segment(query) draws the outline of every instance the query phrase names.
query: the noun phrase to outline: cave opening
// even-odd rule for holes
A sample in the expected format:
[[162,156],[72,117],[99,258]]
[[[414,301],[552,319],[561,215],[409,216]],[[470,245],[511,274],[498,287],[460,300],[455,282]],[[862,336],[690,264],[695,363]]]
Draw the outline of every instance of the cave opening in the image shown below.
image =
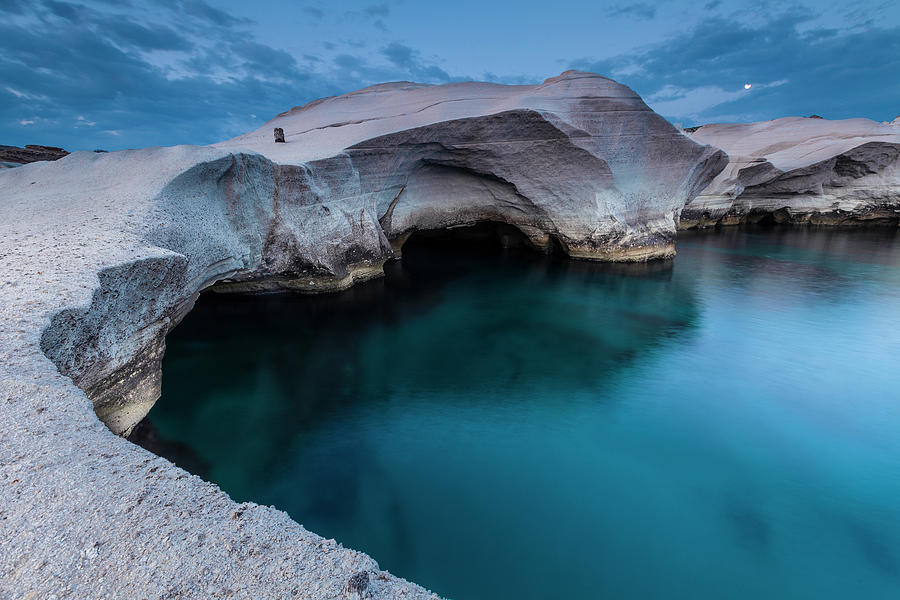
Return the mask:
[[[896,512],[889,494],[874,499],[852,491],[860,480],[892,473],[898,454],[854,455],[859,440],[832,436],[818,409],[806,410],[797,398],[826,398],[837,419],[853,418],[862,436],[886,431],[881,414],[892,389],[890,355],[863,343],[846,345],[854,326],[894,332],[900,315],[892,297],[899,245],[885,235],[780,228],[687,234],[676,261],[618,265],[566,260],[532,250],[522,232],[494,222],[445,230],[414,232],[402,246],[402,259],[385,265],[386,276],[333,294],[203,294],[185,320],[168,336],[163,368],[163,396],[151,411],[157,453],[221,486],[234,500],[276,505],[310,530],[371,555],[387,570],[454,598],[622,595],[650,598],[687,586],[714,597],[719,581],[705,568],[711,561],[730,578],[740,578],[747,561],[758,561],[748,599],[777,584],[805,590],[801,576],[785,582],[784,573],[800,572],[808,557],[838,569],[883,569],[900,559],[886,552],[878,565],[866,558],[867,546],[893,547],[900,534],[858,511],[795,520],[790,508],[766,500],[788,498],[812,505],[821,497],[820,472],[828,472],[837,491],[850,491],[845,506],[878,501],[878,511]],[[805,447],[816,468],[784,463],[783,446],[758,443],[767,436]],[[855,397],[844,403],[847,355],[872,376],[854,381]],[[740,394],[723,359],[752,375],[779,372],[778,387],[766,376],[742,377]],[[836,312],[867,314],[866,321],[836,321],[824,332],[819,323]],[[802,355],[818,372],[778,368]],[[784,529],[798,551],[774,554]],[[840,545],[816,544],[823,530],[846,541]],[[847,267],[845,243],[852,241],[858,269]],[[834,443],[857,461],[834,463]],[[843,340],[839,356],[830,341]],[[691,550],[656,553],[659,547]],[[598,563],[598,548],[610,550]]]
[[435,252],[455,252],[461,250],[474,253],[480,252],[494,254],[507,250],[519,251],[528,250],[544,254],[559,254],[564,252],[557,236],[548,236],[550,242],[539,247],[518,227],[503,222],[493,221],[483,221],[477,223],[460,225],[438,229],[427,229],[414,231],[407,237],[402,245],[402,257],[411,252],[416,252],[422,249],[429,249]]

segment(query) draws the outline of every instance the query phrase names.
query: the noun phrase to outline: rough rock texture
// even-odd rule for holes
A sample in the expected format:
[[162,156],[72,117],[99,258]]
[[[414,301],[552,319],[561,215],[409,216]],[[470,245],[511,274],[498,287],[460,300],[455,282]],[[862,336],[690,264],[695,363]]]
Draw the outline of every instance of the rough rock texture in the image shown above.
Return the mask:
[[548,247],[552,239],[573,256],[631,260],[670,255],[679,210],[726,162],[722,152],[694,143],[647,108],[633,92],[600,76],[569,72],[540,86],[390,84],[311,104],[274,120],[285,129],[287,144],[273,142],[271,122],[255,133],[214,147],[183,146],[108,153],[76,152],[56,162],[41,162],[0,171],[0,501],[0,597],[170,597],[337,598],[364,592],[367,597],[429,598],[427,591],[380,571],[372,559],[315,536],[275,509],[234,503],[218,489],[111,433],[127,433],[158,399],[165,334],[188,312],[202,289],[331,291],[379,274],[410,232],[488,220],[505,222],[522,230],[536,247]]
[[25,164],[40,161],[54,161],[70,154],[62,148],[37,145],[27,145],[23,148],[12,146],[0,145],[0,163],[7,163],[12,165]]
[[900,219],[900,122],[879,123],[865,119],[832,121],[813,116],[809,118],[786,118],[751,124],[717,124],[700,127],[691,134],[692,139],[726,150],[730,163],[702,193],[688,202],[681,215],[681,228],[734,224],[769,219],[780,222],[832,225],[875,224],[896,225]]
[[235,503],[219,489],[114,434],[98,419],[84,391],[95,395],[96,409],[118,431],[143,414],[157,394],[162,335],[189,309],[198,291],[215,279],[260,267],[273,212],[274,165],[264,158],[193,146],[99,154],[80,151],[56,163],[33,163],[0,174],[0,376],[0,598],[344,598],[349,580],[366,570],[374,598],[432,598],[425,590],[380,571],[372,559],[307,531],[278,509]]
[[[389,239],[396,248],[415,229],[440,228],[492,219],[518,226],[537,247],[549,247],[552,238],[571,256],[609,260],[643,260],[674,255],[674,234],[681,209],[727,162],[723,152],[696,144],[651,110],[632,90],[600,75],[570,71],[536,86],[509,86],[472,82],[435,86],[407,83],[382,84],[342,96],[320,100],[284,113],[255,131],[216,146],[222,148],[252,148],[280,164],[307,165],[312,171],[335,173],[346,168],[345,190],[370,199]],[[275,145],[271,141],[271,127],[282,127],[287,143]]]

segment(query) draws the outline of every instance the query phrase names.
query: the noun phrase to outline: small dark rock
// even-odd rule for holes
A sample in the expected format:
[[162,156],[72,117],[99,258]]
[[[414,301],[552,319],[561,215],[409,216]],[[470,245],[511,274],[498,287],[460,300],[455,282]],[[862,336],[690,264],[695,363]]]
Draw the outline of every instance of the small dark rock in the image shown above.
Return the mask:
[[815,114],[811,115],[807,118],[814,119],[824,119],[823,117]]
[[284,132],[282,128],[274,128],[274,132],[275,142],[278,143],[285,143],[285,139]]
[[692,133],[696,131],[702,127],[703,126],[696,126],[692,127],[687,127],[682,129],[687,133]]
[[367,571],[360,571],[349,578],[345,587],[345,590],[349,598],[363,598],[367,596],[366,594],[369,584],[369,575]]
[[4,162],[24,164],[41,161],[53,161],[63,157],[69,154],[66,150],[56,147],[36,145],[27,145],[23,148],[12,146],[0,145],[0,162]]

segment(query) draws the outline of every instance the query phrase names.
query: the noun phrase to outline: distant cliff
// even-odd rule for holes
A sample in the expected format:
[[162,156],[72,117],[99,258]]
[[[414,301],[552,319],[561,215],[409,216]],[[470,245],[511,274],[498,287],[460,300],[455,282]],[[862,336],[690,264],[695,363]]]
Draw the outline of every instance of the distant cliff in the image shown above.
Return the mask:
[[891,123],[881,123],[865,119],[828,120],[814,115],[808,118],[790,117],[758,123],[712,124],[684,130],[697,142],[720,148],[729,155],[729,163],[703,191],[689,200],[681,214],[680,228],[729,225],[766,220],[781,223],[824,225],[850,225],[871,224],[895,226],[900,222],[900,117]]
[[14,146],[0,145],[0,163],[13,163],[12,166],[41,161],[55,161],[69,154],[66,150],[56,147],[37,145],[27,145],[23,148]]

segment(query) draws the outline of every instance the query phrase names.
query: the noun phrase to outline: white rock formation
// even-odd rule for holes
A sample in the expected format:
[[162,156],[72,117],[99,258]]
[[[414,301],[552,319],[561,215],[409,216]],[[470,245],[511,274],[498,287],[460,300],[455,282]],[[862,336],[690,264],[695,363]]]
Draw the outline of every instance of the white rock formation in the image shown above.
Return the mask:
[[[489,220],[503,221],[521,229],[537,247],[548,247],[552,237],[572,256],[610,260],[642,260],[673,255],[675,229],[683,202],[693,197],[725,163],[721,152],[690,143],[628,88],[599,75],[570,70],[537,86],[510,86],[470,82],[435,86],[407,83],[382,84],[338,97],[319,100],[279,115],[258,130],[215,146],[220,148],[256,150],[280,165],[303,165],[312,179],[326,172],[331,183],[338,178],[342,196],[364,198],[367,209],[380,220],[386,236],[397,248],[412,231]],[[272,144],[273,127],[284,129],[287,144]]]
[[[158,396],[164,338],[205,288],[253,290],[289,287],[315,291],[341,288],[378,274],[411,232],[490,220],[512,224],[540,249],[555,243],[573,256],[631,261],[670,255],[679,211],[727,162],[722,152],[693,142],[651,111],[633,91],[597,75],[569,72],[537,86],[388,84],[316,102],[284,114],[254,133],[211,147],[183,146],[108,153],[76,152],[59,160],[0,170],[0,495],[0,598],[33,592],[37,598],[68,591],[75,597],[262,597],[340,597],[351,577],[368,570],[377,597],[426,598],[427,591],[378,571],[373,560],[310,534],[275,509],[233,503],[218,489],[112,434],[95,415],[118,434],[126,432],[145,415]],[[276,144],[271,130],[283,126],[288,141]]]
[[721,148],[729,155],[730,163],[702,193],[688,202],[681,216],[681,228],[727,224],[771,218],[778,222],[821,224],[851,224],[866,223],[897,224],[900,219],[900,129],[896,124],[880,123],[866,119],[829,120],[817,118],[792,117],[750,124],[715,124],[703,126],[691,134],[692,139]]

